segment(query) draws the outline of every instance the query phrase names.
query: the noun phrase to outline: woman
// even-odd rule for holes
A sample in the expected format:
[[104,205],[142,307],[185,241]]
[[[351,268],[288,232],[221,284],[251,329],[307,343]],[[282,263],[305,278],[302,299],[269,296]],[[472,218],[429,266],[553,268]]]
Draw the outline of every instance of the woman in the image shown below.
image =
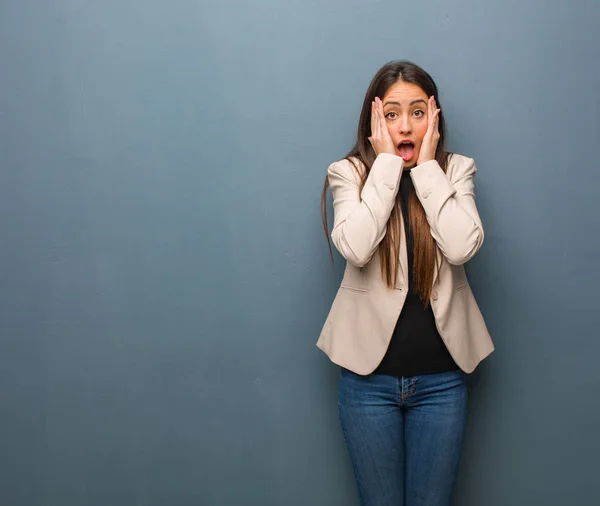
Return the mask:
[[474,180],[476,168],[472,159],[445,151],[445,126],[436,85],[428,73],[410,62],[388,63],[376,73],[368,89],[360,117],[356,144],[347,156],[329,167],[322,198],[323,222],[328,236],[325,193],[329,185],[333,193],[334,221],[331,236],[336,247],[347,261],[343,279],[317,344],[342,370],[339,388],[339,415],[363,506],[449,506],[464,434],[467,400],[465,378],[494,348],[485,324],[467,280],[463,266],[482,246],[484,233],[475,203]]

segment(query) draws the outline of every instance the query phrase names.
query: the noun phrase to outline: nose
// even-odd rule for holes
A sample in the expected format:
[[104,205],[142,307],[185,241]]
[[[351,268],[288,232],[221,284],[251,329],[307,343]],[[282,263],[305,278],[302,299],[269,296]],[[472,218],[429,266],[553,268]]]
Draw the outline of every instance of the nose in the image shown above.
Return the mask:
[[406,135],[411,133],[411,125],[408,116],[404,115],[403,115],[399,118],[398,125],[398,130],[400,134]]

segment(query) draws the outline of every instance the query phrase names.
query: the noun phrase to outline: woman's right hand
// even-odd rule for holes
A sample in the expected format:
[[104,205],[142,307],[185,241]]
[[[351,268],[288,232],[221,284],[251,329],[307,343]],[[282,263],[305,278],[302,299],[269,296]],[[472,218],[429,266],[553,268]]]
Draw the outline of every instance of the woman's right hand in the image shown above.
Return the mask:
[[383,109],[383,103],[377,96],[372,103],[371,120],[371,137],[368,138],[377,156],[382,153],[387,153],[396,155],[396,148],[388,131]]

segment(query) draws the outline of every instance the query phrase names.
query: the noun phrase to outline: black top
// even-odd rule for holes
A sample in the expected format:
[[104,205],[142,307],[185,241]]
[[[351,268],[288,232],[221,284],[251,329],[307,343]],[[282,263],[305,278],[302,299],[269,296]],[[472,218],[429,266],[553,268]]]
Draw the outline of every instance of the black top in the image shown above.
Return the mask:
[[430,305],[425,308],[423,303],[415,291],[412,275],[414,261],[413,246],[413,237],[408,218],[408,202],[409,196],[414,189],[409,170],[405,169],[402,176],[399,195],[406,233],[409,279],[409,286],[406,300],[393,333],[388,349],[382,361],[374,373],[402,376],[412,376],[446,372],[459,369],[447,349],[436,327],[434,315]]

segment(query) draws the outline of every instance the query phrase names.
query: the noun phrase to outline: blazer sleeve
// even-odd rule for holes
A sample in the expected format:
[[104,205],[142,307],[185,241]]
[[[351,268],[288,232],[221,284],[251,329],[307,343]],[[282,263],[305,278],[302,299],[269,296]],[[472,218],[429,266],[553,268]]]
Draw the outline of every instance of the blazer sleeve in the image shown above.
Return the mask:
[[404,165],[403,158],[394,155],[382,153],[376,159],[370,171],[363,189],[359,193],[359,175],[351,162],[346,160],[333,163],[328,169],[328,179],[333,195],[334,223],[331,236],[334,244],[343,257],[351,264],[358,267],[366,265],[373,255],[386,232],[388,220],[395,204]]
[[462,265],[472,258],[484,243],[484,233],[482,223],[475,204],[474,178],[477,170],[473,159],[460,157],[453,171],[450,179],[434,159],[412,169],[411,176],[418,197],[425,211],[432,235],[436,241],[440,250],[450,263],[456,265]]

